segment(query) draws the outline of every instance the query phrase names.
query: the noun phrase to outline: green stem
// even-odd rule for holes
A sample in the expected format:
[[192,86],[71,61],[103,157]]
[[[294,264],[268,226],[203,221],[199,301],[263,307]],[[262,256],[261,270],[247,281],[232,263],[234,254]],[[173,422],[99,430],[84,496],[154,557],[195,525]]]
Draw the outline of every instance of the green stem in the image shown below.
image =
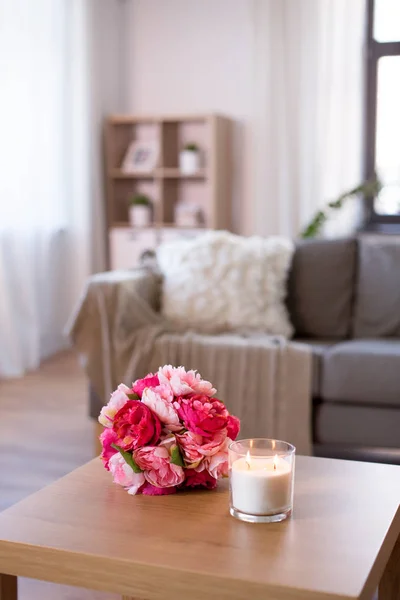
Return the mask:
[[360,194],[362,194],[366,197],[373,197],[377,195],[383,187],[378,179],[372,179],[364,182],[346,192],[341,194],[337,199],[328,203],[325,208],[318,211],[313,218],[303,230],[300,235],[303,239],[317,237],[321,232],[323,225],[328,219],[332,211],[342,208],[344,201],[353,196]]

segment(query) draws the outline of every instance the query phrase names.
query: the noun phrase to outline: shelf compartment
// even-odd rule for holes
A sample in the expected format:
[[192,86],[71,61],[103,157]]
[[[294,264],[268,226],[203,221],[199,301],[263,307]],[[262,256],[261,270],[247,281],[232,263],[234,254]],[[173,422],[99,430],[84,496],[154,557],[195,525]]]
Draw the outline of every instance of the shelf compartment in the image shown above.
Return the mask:
[[108,120],[105,132],[106,138],[106,160],[109,170],[114,171],[121,171],[121,166],[131,142],[135,141],[140,142],[158,142],[160,138],[161,124],[157,122],[143,121],[133,121],[128,119],[124,122],[116,122],[112,120]]
[[149,197],[152,203],[152,220],[153,224],[161,218],[160,211],[161,207],[160,198],[160,189],[157,181],[145,179],[140,180],[124,179],[116,179],[112,181],[113,202],[109,206],[109,220],[110,226],[122,226],[121,224],[129,225],[129,201],[135,194],[143,194]]
[[205,121],[163,121],[161,128],[162,135],[161,158],[161,164],[165,170],[179,173],[179,153],[187,144],[196,143],[200,150],[203,166],[208,164],[210,159],[211,142],[210,135],[210,125]]
[[183,228],[209,228],[211,221],[210,207],[207,199],[209,194],[208,183],[195,178],[172,178],[160,179],[163,199],[162,209],[160,217],[160,221],[166,225],[172,227],[176,226],[175,221],[175,211],[178,205],[182,203],[189,204],[201,211],[202,219],[199,223]]

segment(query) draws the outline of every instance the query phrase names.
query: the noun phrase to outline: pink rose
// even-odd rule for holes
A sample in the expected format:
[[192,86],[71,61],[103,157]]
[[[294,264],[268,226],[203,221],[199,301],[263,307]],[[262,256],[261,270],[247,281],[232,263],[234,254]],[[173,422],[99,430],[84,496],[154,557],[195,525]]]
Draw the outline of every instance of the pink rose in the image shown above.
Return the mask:
[[145,378],[136,380],[132,386],[132,391],[137,394],[141,399],[143,390],[148,387],[152,387],[159,386],[160,382],[157,374],[149,373]]
[[229,414],[223,403],[217,399],[209,398],[208,396],[196,394],[188,398],[178,398],[174,405],[180,418],[188,430],[207,438],[212,438],[227,427]]
[[170,386],[164,385],[160,385],[152,389],[145,388],[142,395],[142,402],[152,410],[152,412],[156,414],[163,425],[165,427],[171,431],[179,431],[183,428],[176,410],[173,405],[173,394]]
[[199,449],[203,440],[202,436],[193,433],[187,430],[184,434],[177,434],[176,439],[186,466],[197,466],[199,462],[203,459],[203,455],[200,453]]
[[186,469],[185,472],[185,480],[180,489],[191,488],[205,488],[210,490],[215,488],[217,484],[217,480],[213,477],[210,474],[207,470],[198,471],[195,469]]
[[143,473],[135,473],[129,465],[125,461],[121,454],[118,452],[111,457],[109,461],[109,469],[113,476],[114,483],[118,484],[126,488],[129,494],[135,495],[146,481]]
[[162,446],[146,446],[135,451],[134,456],[135,461],[139,468],[143,470],[147,482],[156,487],[174,487],[182,483],[184,479],[184,472],[182,467],[171,463],[170,459],[170,455],[166,447]]
[[230,415],[229,414],[227,428],[227,433],[228,437],[232,440],[236,440],[237,437],[240,430],[240,421],[236,416]]
[[158,370],[158,377],[161,384],[169,385],[176,396],[183,396],[195,393],[212,397],[216,393],[216,389],[212,387],[211,383],[201,378],[200,374],[196,373],[194,370],[186,371],[184,367],[173,367],[170,365],[166,365]]
[[218,453],[225,444],[226,436],[226,430],[219,432],[211,439],[202,437],[201,435],[188,431],[182,434],[176,434],[176,438],[186,465],[191,467],[195,466],[205,457]]
[[131,389],[124,384],[120,384],[117,389],[111,395],[111,397],[107,405],[102,408],[98,420],[104,427],[112,427],[114,418],[116,414],[124,405],[129,399],[127,395],[129,393],[131,393]]
[[118,452],[113,448],[112,448],[111,444],[117,444],[118,439],[113,429],[106,428],[99,437],[102,447],[101,458],[106,469],[110,471],[109,465],[109,461],[112,456]]
[[143,495],[158,496],[163,495],[168,495],[176,493],[176,487],[166,487],[164,488],[156,487],[147,482],[146,482],[142,488],[140,490]]
[[137,400],[129,400],[116,414],[114,418],[113,429],[118,438],[118,444],[122,449],[127,450],[136,449],[147,444],[155,444],[159,439],[161,431],[161,424],[157,416],[144,404]]
[[166,434],[162,434],[159,441],[158,446],[161,446],[166,448],[170,456],[177,445],[176,434],[172,433],[168,433]]
[[205,459],[203,464],[209,473],[212,477],[218,480],[222,477],[227,477],[228,475],[229,464],[228,455],[228,450],[229,444],[233,441],[229,438],[226,438],[225,442],[222,449],[217,453]]

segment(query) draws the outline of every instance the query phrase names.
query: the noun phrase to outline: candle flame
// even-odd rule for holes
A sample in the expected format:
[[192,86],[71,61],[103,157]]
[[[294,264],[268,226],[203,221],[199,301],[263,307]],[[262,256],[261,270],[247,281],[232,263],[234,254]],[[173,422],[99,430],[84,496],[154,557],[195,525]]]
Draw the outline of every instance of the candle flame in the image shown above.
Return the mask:
[[250,470],[251,466],[251,463],[250,452],[249,450],[246,455],[246,457],[245,461],[247,465],[247,466]]
[[278,455],[275,455],[274,458],[273,462],[274,468],[275,471],[277,469],[278,461]]

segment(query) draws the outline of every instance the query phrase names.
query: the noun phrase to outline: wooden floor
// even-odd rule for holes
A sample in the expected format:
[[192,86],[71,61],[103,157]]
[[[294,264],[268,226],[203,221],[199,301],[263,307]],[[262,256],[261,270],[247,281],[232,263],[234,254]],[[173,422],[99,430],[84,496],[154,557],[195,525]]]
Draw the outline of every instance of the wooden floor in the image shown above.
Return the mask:
[[[73,354],[68,352],[59,355],[45,362],[39,370],[21,379],[0,381],[0,511],[69,472],[93,457],[94,422],[87,417],[87,382]],[[19,600],[114,600],[117,596],[29,580],[19,580]]]

